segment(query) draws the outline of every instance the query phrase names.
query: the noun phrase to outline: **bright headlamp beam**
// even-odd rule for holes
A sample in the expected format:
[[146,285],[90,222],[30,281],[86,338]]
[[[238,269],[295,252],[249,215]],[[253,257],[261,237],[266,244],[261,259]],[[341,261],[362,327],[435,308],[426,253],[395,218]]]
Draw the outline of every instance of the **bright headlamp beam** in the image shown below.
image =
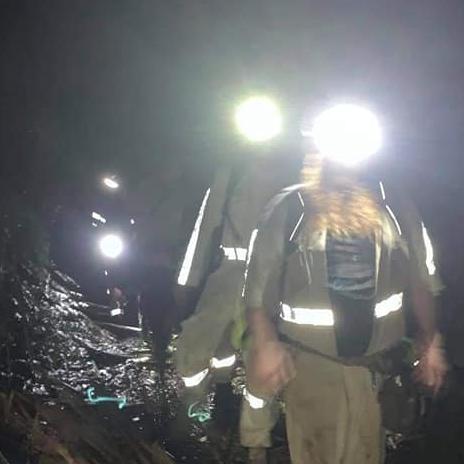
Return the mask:
[[382,132],[376,116],[369,110],[353,104],[341,104],[329,108],[322,112],[315,120],[312,128],[311,135],[318,150],[323,156],[348,166],[355,165],[379,151],[382,143]]
[[235,114],[235,123],[238,131],[251,142],[264,142],[271,139],[279,134],[282,129],[282,117],[278,107],[269,97],[260,96],[248,98],[237,107]]
[[109,234],[104,236],[100,239],[99,246],[101,253],[106,257],[113,259],[117,258],[122,252],[124,247],[122,239],[117,235],[113,234]]
[[107,187],[113,190],[118,189],[119,187],[119,183],[114,179],[109,177],[105,177],[104,179],[103,177],[103,184]]

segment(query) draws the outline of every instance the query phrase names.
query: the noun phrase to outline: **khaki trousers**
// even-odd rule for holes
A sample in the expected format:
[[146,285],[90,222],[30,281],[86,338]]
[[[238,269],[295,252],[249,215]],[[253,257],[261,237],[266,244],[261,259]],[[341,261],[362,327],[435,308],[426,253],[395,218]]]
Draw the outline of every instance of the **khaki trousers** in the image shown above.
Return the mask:
[[287,431],[292,464],[378,464],[382,461],[380,411],[369,370],[362,367],[348,367],[315,355],[295,350],[294,356],[297,375],[287,386],[284,392]]
[[276,400],[269,400],[264,407],[257,409],[253,409],[245,399],[242,400],[240,419],[240,442],[243,447],[254,448],[268,448],[272,446],[271,433],[279,417],[280,408]]
[[[281,410],[278,401],[274,399],[270,399],[265,402],[263,407],[259,408],[252,408],[248,401],[243,396],[241,405],[239,429],[240,435],[240,442],[243,447],[252,448],[268,448],[272,446],[272,431],[278,421]],[[245,350],[242,354],[246,369],[249,369],[248,361],[249,353]]]

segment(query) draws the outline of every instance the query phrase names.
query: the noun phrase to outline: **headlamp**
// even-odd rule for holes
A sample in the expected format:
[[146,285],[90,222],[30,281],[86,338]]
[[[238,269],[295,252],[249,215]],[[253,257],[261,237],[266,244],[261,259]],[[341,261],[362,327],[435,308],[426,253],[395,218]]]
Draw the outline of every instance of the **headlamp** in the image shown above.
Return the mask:
[[262,96],[256,96],[248,99],[241,103],[237,108],[235,114],[235,123],[239,132],[252,142],[264,142],[278,135],[282,129],[282,117],[278,106],[270,98]]
[[368,109],[352,104],[340,104],[324,110],[314,121],[311,131],[303,134],[311,136],[317,149],[323,156],[340,163],[349,166],[355,165],[379,151],[382,143],[382,132],[376,116]]
[[101,253],[106,257],[113,259],[119,257],[122,252],[124,247],[122,239],[118,235],[114,234],[109,234],[104,236],[100,239],[99,246]]

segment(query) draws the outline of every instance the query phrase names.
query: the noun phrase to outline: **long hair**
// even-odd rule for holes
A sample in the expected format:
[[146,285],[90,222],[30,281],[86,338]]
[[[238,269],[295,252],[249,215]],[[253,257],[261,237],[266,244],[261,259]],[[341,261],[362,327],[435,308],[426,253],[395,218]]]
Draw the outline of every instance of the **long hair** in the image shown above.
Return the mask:
[[373,237],[375,231],[381,227],[381,220],[380,207],[376,198],[369,189],[364,186],[351,172],[343,171],[338,172],[330,168],[319,154],[308,154],[305,159],[301,175],[301,180],[304,185],[303,192],[307,199],[307,208],[306,235],[315,231],[326,230],[336,236],[362,236]]

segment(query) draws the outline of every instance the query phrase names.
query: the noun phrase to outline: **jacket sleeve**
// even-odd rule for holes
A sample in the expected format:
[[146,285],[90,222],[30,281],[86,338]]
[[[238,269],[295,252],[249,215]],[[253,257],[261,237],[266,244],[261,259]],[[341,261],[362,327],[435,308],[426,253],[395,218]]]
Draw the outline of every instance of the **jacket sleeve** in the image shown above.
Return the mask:
[[400,221],[404,229],[404,233],[407,243],[409,251],[410,273],[412,277],[413,281],[420,283],[430,290],[433,295],[438,295],[445,288],[439,274],[435,259],[435,252],[431,238],[425,225],[417,209],[412,201],[406,197],[402,197],[398,201],[400,205]]
[[214,235],[219,229],[222,219],[222,214],[226,198],[227,190],[231,173],[230,170],[225,169],[216,173],[213,184],[206,190],[183,258],[178,271],[177,280],[177,285],[192,287],[198,287],[209,270],[209,266],[212,256],[214,244]]
[[248,262],[246,274],[245,292],[244,292],[246,308],[260,308],[265,307],[268,311],[272,311],[273,307],[269,307],[271,301],[274,302],[278,298],[279,284],[279,279],[284,257],[285,239],[286,219],[287,217],[285,204],[279,203],[275,209],[271,207],[273,199],[266,209],[256,231],[252,236],[250,243],[248,254]]

